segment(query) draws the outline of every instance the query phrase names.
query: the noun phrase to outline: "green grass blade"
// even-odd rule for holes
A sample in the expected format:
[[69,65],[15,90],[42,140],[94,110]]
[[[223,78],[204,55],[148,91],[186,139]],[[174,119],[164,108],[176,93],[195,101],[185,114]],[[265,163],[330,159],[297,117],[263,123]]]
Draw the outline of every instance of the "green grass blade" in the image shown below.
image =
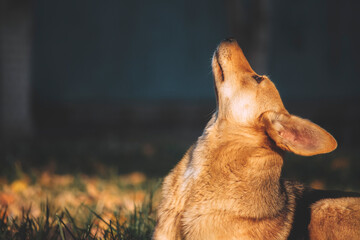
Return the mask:
[[60,233],[61,238],[62,240],[66,240],[64,235],[63,228],[62,228],[59,216],[56,214],[56,217],[58,221],[58,225]]

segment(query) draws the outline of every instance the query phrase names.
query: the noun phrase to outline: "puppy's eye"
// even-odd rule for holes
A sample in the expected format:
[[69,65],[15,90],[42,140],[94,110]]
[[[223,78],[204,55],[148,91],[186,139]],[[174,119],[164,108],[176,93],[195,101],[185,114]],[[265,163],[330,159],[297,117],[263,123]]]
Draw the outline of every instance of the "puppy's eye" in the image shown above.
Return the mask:
[[257,75],[253,75],[252,77],[255,81],[256,79],[256,81],[258,84],[265,79],[261,76]]

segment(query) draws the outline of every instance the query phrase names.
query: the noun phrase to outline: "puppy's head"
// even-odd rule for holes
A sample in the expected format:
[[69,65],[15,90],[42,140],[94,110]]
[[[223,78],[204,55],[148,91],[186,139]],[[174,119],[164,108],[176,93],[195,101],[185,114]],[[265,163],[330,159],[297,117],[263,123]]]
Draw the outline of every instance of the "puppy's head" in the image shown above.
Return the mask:
[[285,108],[278,92],[275,86],[268,77],[259,75],[254,72],[237,43],[234,39],[228,39],[221,42],[213,56],[212,64],[217,102],[217,121],[225,121],[230,124],[250,128],[262,129],[276,144],[281,149],[293,152],[297,154],[306,156],[330,152],[337,147],[336,140],[327,132],[317,125],[309,121],[289,114]]

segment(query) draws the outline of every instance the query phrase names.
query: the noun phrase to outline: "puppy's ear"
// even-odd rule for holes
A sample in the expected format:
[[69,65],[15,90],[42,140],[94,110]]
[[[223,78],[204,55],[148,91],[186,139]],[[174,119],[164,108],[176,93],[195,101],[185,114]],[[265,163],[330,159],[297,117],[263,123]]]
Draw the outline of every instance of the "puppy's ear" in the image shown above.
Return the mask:
[[261,119],[265,126],[266,131],[270,137],[274,140],[277,146],[284,150],[292,152],[299,155],[308,156],[326,153],[333,151],[337,146],[336,140],[326,131],[317,125],[307,120],[291,115],[269,111],[264,113]]

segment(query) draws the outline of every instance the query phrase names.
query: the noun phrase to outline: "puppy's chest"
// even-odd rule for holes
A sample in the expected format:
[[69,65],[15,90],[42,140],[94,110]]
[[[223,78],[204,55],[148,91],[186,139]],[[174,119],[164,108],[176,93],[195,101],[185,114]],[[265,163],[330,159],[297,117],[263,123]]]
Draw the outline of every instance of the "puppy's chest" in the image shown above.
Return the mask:
[[[267,204],[272,201],[255,199],[252,193],[247,194],[234,190],[240,190],[233,187],[237,184],[232,179],[208,174],[204,175],[200,174],[196,178],[192,178],[188,185],[187,198],[181,219],[182,225],[182,231],[186,239],[282,239],[286,239],[290,230],[290,226],[291,212],[275,209]],[[258,214],[263,216],[257,218],[255,217],[242,217],[247,214]],[[264,215],[276,212],[280,212],[274,216],[268,217],[264,217]],[[281,208],[287,209],[285,204]],[[282,205],[279,200],[278,204]]]
[[187,211],[185,211],[182,219],[183,227],[182,232],[185,239],[264,239],[287,239],[289,228],[285,220],[288,216],[282,215],[272,218],[255,219],[249,218],[245,218],[238,216],[235,212],[213,210],[212,214],[209,210],[208,213],[201,213],[197,212],[196,216],[193,216],[191,208]]

